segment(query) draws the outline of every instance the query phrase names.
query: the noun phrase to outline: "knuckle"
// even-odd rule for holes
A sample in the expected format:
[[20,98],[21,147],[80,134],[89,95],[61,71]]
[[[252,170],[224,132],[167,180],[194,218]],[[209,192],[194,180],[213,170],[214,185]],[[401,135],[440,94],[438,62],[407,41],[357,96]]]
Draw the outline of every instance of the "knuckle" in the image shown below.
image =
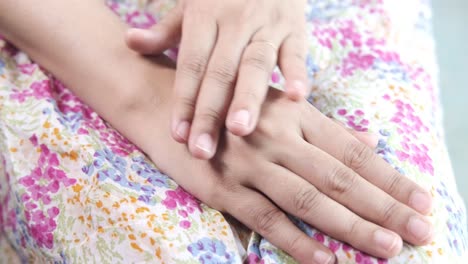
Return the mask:
[[370,163],[374,155],[374,154],[368,147],[356,140],[351,140],[345,148],[343,160],[345,165],[356,170],[363,168]]
[[393,201],[392,201],[385,203],[382,207],[379,215],[380,219],[379,219],[382,224],[386,225],[392,218],[395,214],[398,209],[397,202]]
[[330,175],[326,178],[327,180],[327,185],[330,190],[340,195],[343,194],[347,193],[355,186],[357,179],[347,168],[340,166],[338,166],[332,170],[331,171]]
[[289,252],[298,252],[300,248],[304,246],[304,239],[302,233],[301,235],[297,235],[288,241],[287,244],[286,243]]
[[385,184],[385,189],[390,195],[395,196],[402,188],[403,178],[404,177],[397,172],[395,172],[390,176],[389,176]]
[[191,112],[192,114],[195,109],[196,103],[192,98],[190,98],[185,96],[181,96],[177,98],[178,104],[178,108],[184,111]]
[[302,51],[296,50],[294,51],[292,51],[292,53],[290,55],[297,64],[297,65],[295,66],[300,67],[301,71],[303,69],[305,69],[306,58],[306,54],[301,52]]
[[251,211],[254,221],[254,226],[256,231],[265,236],[267,236],[274,233],[276,229],[275,227],[280,219],[283,219],[283,213],[279,210],[277,208],[271,207],[267,207],[269,208],[263,208],[256,211]]
[[363,223],[363,221],[356,216],[354,216],[349,223],[348,227],[345,233],[345,237],[346,237],[348,242],[351,241],[355,241],[354,237],[355,238],[359,236],[358,235],[360,231],[361,228],[360,228]]
[[298,215],[303,215],[310,212],[315,210],[319,206],[321,202],[321,198],[320,194],[316,189],[310,188],[304,188],[304,189],[297,193],[294,197],[293,204],[294,204],[294,208]]
[[258,89],[244,89],[240,91],[238,91],[239,95],[239,98],[241,102],[248,102],[256,104],[261,104],[259,103],[263,101],[263,98],[259,95],[258,90]]
[[195,79],[201,79],[205,71],[206,66],[208,62],[208,60],[205,56],[199,55],[196,53],[185,56],[181,61],[180,67],[180,71],[185,75],[189,76]]
[[269,62],[270,58],[269,60],[266,50],[268,49],[251,48],[249,53],[248,51],[243,59],[241,63],[248,66],[253,67],[262,71],[267,72],[270,70]]
[[221,122],[221,111],[218,110],[211,107],[206,107],[201,110],[199,114],[196,115],[196,119],[200,120],[203,123],[207,125],[210,125],[215,126]]
[[206,76],[211,79],[226,86],[232,86],[234,82],[236,75],[236,69],[235,65],[233,61],[228,59],[226,59],[221,63],[220,63],[208,70]]

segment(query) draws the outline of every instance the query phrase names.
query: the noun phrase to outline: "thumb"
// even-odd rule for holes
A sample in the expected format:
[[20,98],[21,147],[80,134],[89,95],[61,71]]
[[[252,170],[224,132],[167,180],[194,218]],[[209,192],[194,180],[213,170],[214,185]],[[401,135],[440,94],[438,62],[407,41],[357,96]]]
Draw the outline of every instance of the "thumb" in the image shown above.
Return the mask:
[[180,5],[174,8],[163,20],[155,25],[150,29],[142,29],[132,28],[127,31],[125,38],[127,46],[135,51],[144,55],[154,55],[159,54],[176,45],[180,40],[182,28],[183,13]]

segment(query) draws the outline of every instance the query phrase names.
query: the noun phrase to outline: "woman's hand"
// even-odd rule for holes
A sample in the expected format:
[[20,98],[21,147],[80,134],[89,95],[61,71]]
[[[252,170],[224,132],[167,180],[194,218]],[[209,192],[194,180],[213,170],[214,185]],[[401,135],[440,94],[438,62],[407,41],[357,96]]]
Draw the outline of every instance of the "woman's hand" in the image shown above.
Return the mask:
[[143,85],[131,91],[138,91],[140,100],[114,114],[120,118],[114,122],[117,128],[149,155],[162,171],[168,174],[181,186],[211,207],[230,214],[302,263],[326,263],[328,257],[333,264],[333,254],[325,247],[299,230],[286,216],[285,212],[298,217],[319,230],[354,247],[377,257],[388,258],[398,254],[402,246],[402,239],[414,245],[428,244],[432,238],[432,226],[425,216],[431,209],[431,195],[404,176],[400,174],[342,127],[329,119],[304,100],[293,102],[284,97],[281,92],[272,89],[262,109],[259,124],[250,136],[239,137],[226,131],[222,135],[218,152],[213,160],[194,159],[185,147],[169,139],[172,135],[164,127],[170,124],[170,116],[173,104],[170,98],[156,105],[146,98],[155,98],[152,83],[158,82],[161,92],[166,87],[172,87],[174,73],[167,69],[162,75],[157,68],[153,73],[147,71],[136,79]]
[[216,151],[220,132],[224,125],[235,135],[244,136],[254,131],[262,104],[267,93],[269,80],[274,67],[278,63],[286,79],[286,92],[291,99],[298,100],[306,94],[307,76],[305,65],[306,50],[305,45],[305,0],[184,0],[180,0],[172,12],[151,30],[132,29],[128,32],[127,42],[130,47],[143,54],[157,54],[181,42],[180,47],[174,93],[175,98],[171,126],[173,138],[179,142],[188,144],[191,153],[197,158],[208,159],[212,158]]
[[174,180],[211,207],[230,214],[266,238],[272,243],[287,252],[301,263],[333,263],[333,254],[324,246],[308,237],[291,223],[284,212],[294,215],[318,229],[335,238],[348,243],[354,247],[377,257],[388,258],[398,254],[402,246],[402,239],[414,245],[428,244],[432,238],[432,225],[423,215],[429,213],[431,206],[431,196],[424,190],[400,174],[342,127],[323,115],[304,100],[298,103],[285,99],[280,92],[272,90],[263,107],[258,126],[250,136],[239,137],[227,132],[222,135],[217,155],[209,162],[186,157],[189,153],[179,154],[171,141],[148,149],[148,153],[160,168],[171,176]]

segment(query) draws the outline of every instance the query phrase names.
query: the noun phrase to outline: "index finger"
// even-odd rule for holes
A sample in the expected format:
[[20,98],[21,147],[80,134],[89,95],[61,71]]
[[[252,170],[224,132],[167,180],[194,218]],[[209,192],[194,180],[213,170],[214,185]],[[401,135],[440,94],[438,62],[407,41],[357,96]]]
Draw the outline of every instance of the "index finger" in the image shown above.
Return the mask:
[[334,157],[353,170],[367,180],[386,192],[399,201],[408,205],[420,213],[427,215],[431,211],[432,203],[432,198],[429,192],[401,174],[364,144],[358,140],[343,128],[331,121],[310,104],[305,109],[304,117],[309,119],[309,122],[303,122],[303,133],[306,140]]

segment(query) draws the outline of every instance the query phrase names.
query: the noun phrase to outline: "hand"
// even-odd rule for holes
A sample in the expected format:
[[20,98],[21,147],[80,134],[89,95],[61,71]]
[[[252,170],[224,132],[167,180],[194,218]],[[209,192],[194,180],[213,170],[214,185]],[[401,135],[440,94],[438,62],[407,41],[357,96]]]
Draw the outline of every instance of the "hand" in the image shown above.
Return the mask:
[[[434,229],[424,215],[431,211],[431,197],[429,193],[396,171],[356,137],[369,141],[369,137],[362,138],[363,133],[355,133],[355,138],[341,126],[323,115],[305,100],[294,102],[284,97],[281,92],[271,89],[265,103],[262,107],[260,122],[252,134],[245,137],[238,137],[226,131],[222,135],[219,150],[214,159],[202,160],[194,158],[184,146],[170,139],[170,131],[162,128],[169,125],[173,105],[170,94],[175,72],[159,58],[156,63],[142,63],[140,56],[137,62],[127,62],[125,67],[130,64],[132,70],[126,76],[127,82],[117,81],[116,98],[130,98],[109,115],[111,124],[149,155],[159,169],[172,177],[176,182],[209,206],[230,214],[302,263],[326,263],[328,256],[333,263],[334,256],[327,248],[305,234],[292,224],[284,212],[295,216],[321,231],[358,249],[377,257],[388,258],[398,254],[402,246],[402,239],[414,245],[428,244],[432,239]],[[153,89],[156,82],[160,89]],[[374,140],[369,145],[376,145]]]
[[[432,224],[423,216],[431,211],[431,197],[427,192],[399,173],[343,128],[323,115],[305,101],[295,103],[282,97],[279,92],[272,90],[263,107],[259,124],[250,136],[238,137],[227,132],[221,137],[220,149],[214,159],[207,161],[188,158],[190,153],[181,154],[171,141],[166,140],[151,148],[146,146],[147,152],[160,168],[187,190],[211,207],[230,214],[302,263],[333,263],[334,256],[327,248],[307,236],[290,222],[284,212],[294,215],[321,231],[358,249],[377,257],[389,258],[398,254],[402,247],[402,239],[414,245],[428,244],[432,238]],[[166,124],[170,122],[167,117]]]
[[307,86],[307,75],[305,67],[306,47],[305,32],[305,0],[286,1],[282,0],[181,0],[171,13],[150,31],[131,29],[127,35],[127,44],[133,49],[143,54],[158,54],[181,41],[174,92],[175,96],[173,114],[173,120],[171,125],[172,137],[179,142],[187,143],[192,154],[197,158],[210,159],[215,154],[221,129],[227,116],[225,124],[229,131],[238,136],[246,136],[254,130],[257,123],[260,109],[268,90],[268,82],[274,67],[278,62],[286,81],[286,93],[291,99],[298,100],[306,94]]

